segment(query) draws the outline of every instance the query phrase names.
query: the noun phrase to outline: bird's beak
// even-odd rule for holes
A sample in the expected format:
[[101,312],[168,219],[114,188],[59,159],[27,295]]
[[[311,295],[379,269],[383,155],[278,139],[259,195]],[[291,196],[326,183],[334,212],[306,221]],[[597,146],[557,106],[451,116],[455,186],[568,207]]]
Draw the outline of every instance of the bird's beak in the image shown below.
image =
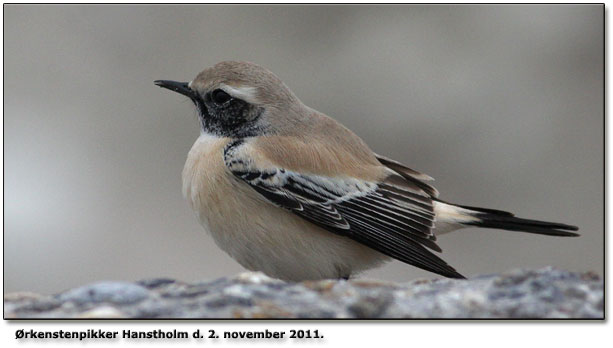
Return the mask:
[[198,96],[196,92],[189,88],[188,83],[184,82],[180,82],[167,80],[158,80],[154,81],[155,86],[156,85],[187,96],[192,99],[196,99]]

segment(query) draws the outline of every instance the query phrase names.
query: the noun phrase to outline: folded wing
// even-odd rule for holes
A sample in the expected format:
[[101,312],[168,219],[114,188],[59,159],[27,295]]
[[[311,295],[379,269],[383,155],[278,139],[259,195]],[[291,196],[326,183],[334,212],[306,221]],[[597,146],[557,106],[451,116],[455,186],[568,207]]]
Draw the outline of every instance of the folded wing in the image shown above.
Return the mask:
[[[265,168],[259,167],[251,160],[240,155],[248,152],[235,148],[224,152],[224,160],[229,170],[239,179],[249,185],[269,201],[331,232],[345,236],[398,260],[447,277],[464,278],[458,272],[429,250],[442,251],[435,242],[436,238],[431,231],[434,224],[434,215],[431,192],[423,187],[390,170],[390,175],[380,183],[344,176],[331,177],[312,174],[299,173],[282,167],[268,164]],[[235,144],[234,146],[249,146],[242,144]]]

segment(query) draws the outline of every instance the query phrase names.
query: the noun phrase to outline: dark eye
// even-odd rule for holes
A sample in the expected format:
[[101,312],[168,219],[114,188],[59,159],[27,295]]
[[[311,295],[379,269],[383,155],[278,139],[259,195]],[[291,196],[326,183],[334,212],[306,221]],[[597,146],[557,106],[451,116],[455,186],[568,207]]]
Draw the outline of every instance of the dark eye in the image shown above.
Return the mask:
[[211,94],[211,99],[214,103],[219,105],[223,104],[232,98],[229,94],[224,91],[220,89],[215,89]]

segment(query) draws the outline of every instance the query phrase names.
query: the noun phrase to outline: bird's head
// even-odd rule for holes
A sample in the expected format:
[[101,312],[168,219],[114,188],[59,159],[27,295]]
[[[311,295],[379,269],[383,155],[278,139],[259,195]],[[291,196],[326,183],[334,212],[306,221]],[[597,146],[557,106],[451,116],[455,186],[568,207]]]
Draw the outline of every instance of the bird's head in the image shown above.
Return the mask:
[[180,82],[165,80],[158,80],[154,83],[161,87],[166,88],[189,97],[196,106],[203,131],[213,135],[236,138],[248,137],[281,132],[286,128],[290,128],[301,114],[301,110],[304,106],[285,84],[270,71],[258,65],[247,62],[224,61],[202,71],[190,82]]

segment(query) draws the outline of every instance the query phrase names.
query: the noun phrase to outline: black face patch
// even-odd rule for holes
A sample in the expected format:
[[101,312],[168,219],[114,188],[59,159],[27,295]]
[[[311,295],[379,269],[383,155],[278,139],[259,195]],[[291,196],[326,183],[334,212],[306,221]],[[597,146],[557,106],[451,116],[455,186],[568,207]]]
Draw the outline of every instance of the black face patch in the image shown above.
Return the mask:
[[207,133],[225,137],[242,138],[265,134],[266,128],[259,124],[257,124],[264,109],[241,100],[236,98],[231,98],[222,103],[212,97],[210,92],[204,98],[200,97],[193,99],[196,105],[203,130]]

